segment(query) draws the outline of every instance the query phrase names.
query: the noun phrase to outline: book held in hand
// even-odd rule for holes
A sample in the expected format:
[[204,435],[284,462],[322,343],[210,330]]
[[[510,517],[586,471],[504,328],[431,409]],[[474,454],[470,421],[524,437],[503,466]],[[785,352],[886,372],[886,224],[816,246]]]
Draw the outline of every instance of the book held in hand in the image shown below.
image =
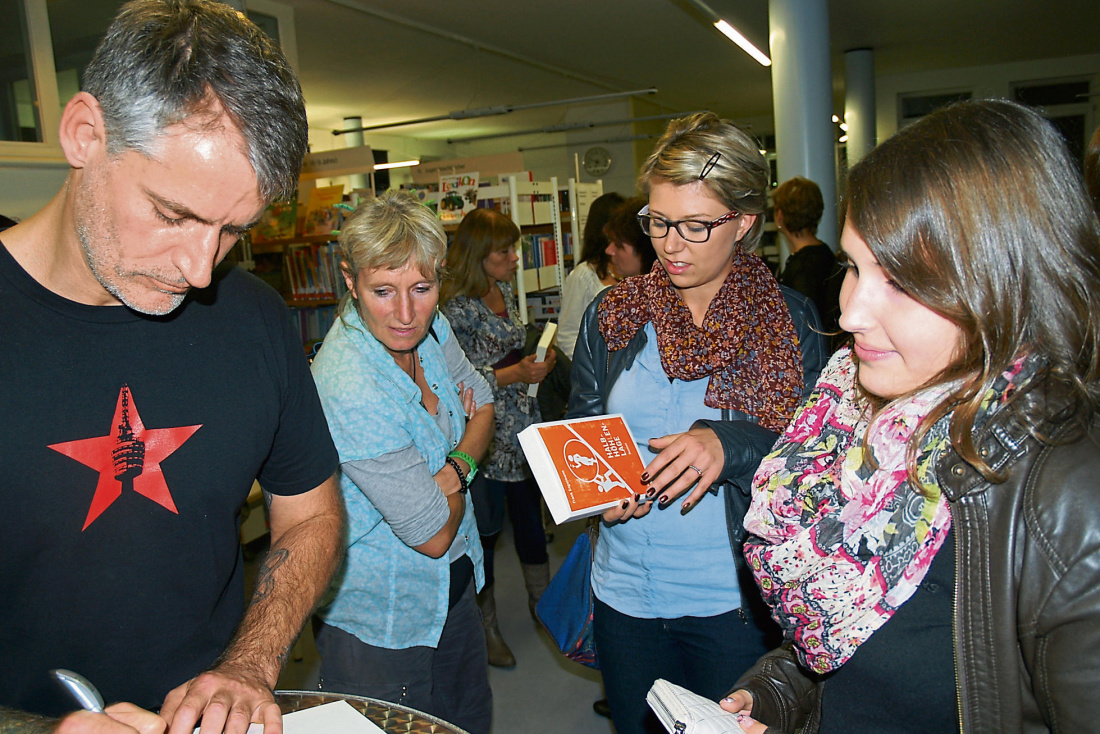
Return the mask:
[[[548,322],[545,326],[542,335],[537,344],[535,354],[535,362],[542,362],[546,360],[547,351],[550,349],[555,339],[557,330],[557,324],[553,322]],[[528,386],[527,393],[529,397],[535,397],[537,396],[540,383],[533,383]]]
[[641,481],[644,464],[635,442],[621,414],[534,424],[518,434],[519,441],[556,524],[597,514],[647,490]]

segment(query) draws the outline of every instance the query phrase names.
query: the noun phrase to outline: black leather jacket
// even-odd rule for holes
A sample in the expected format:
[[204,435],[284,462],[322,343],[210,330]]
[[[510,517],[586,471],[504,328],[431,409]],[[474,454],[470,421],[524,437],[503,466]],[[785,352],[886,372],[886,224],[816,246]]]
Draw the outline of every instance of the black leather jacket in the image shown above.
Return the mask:
[[[639,330],[626,347],[610,353],[599,331],[597,313],[598,305],[608,291],[604,290],[589,306],[582,321],[574,352],[569,405],[566,418],[588,417],[605,413],[608,396],[619,376],[629,367],[648,341],[644,329]],[[704,420],[696,423],[712,428],[721,440],[725,455],[725,466],[718,483],[731,483],[742,489],[740,493],[727,493],[727,501],[739,499],[728,495],[740,494],[747,497],[749,483],[759,463],[771,448],[779,434],[757,425],[754,418],[738,411],[723,410],[724,421]],[[780,286],[793,320],[802,353],[805,386],[804,395],[815,384],[828,359],[817,313],[810,299],[791,289]],[[744,533],[740,523],[731,523],[731,533]]]
[[[1061,732],[1100,732],[1100,419],[1093,417],[1085,434],[1067,441],[1071,425],[1053,423],[1043,428],[1051,442],[1039,442],[1008,409],[995,417],[974,438],[981,457],[995,469],[1009,472],[1007,481],[998,485],[988,482],[951,450],[936,465],[941,487],[949,499],[957,548],[954,635],[955,676],[960,714],[960,731],[970,734]],[[748,689],[754,696],[753,716],[775,731],[817,732],[819,688],[828,686],[808,677],[787,648],[770,652],[733,687]]]

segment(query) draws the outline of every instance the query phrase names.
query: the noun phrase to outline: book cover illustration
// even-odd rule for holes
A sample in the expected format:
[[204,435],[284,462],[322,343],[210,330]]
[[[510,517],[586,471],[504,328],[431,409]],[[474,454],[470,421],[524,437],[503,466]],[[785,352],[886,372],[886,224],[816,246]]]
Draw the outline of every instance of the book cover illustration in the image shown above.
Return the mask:
[[337,205],[341,203],[343,195],[343,184],[316,188],[311,191],[306,209],[303,227],[303,235],[307,236],[316,235],[332,235],[334,231],[339,229],[342,223],[343,215]]
[[265,210],[260,220],[250,232],[253,243],[263,243],[275,240],[292,238],[296,235],[297,215],[297,195],[295,192],[290,198],[272,202]]
[[620,414],[536,424],[519,433],[519,439],[556,523],[599,513],[634,495],[646,491],[641,481],[644,464],[630,431]]
[[438,213],[441,221],[454,223],[460,221],[468,211],[472,210],[477,207],[479,173],[466,173],[441,176],[440,181],[438,200]]

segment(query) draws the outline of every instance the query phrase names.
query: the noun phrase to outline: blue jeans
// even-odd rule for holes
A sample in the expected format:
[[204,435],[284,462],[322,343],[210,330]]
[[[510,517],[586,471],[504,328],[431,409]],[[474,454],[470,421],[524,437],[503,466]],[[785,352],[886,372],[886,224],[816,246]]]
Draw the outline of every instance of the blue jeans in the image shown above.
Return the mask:
[[620,613],[597,598],[594,611],[594,636],[612,720],[617,734],[664,734],[664,730],[646,703],[646,695],[655,680],[662,678],[716,701],[729,691],[734,682],[769,649],[765,631],[752,622],[751,616],[738,610],[711,617],[693,617],[642,619]]

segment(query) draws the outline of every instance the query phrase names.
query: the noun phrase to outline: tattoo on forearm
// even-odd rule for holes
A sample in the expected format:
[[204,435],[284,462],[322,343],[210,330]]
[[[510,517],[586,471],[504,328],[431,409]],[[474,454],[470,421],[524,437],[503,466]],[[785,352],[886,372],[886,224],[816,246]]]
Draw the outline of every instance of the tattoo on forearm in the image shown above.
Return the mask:
[[278,548],[271,551],[264,560],[257,572],[255,587],[251,603],[258,603],[267,597],[274,589],[274,574],[277,568],[284,563],[289,556],[289,550],[284,548]]
[[293,643],[284,647],[279,653],[277,657],[277,662],[279,666],[280,670],[284,667],[288,659],[293,648]]

